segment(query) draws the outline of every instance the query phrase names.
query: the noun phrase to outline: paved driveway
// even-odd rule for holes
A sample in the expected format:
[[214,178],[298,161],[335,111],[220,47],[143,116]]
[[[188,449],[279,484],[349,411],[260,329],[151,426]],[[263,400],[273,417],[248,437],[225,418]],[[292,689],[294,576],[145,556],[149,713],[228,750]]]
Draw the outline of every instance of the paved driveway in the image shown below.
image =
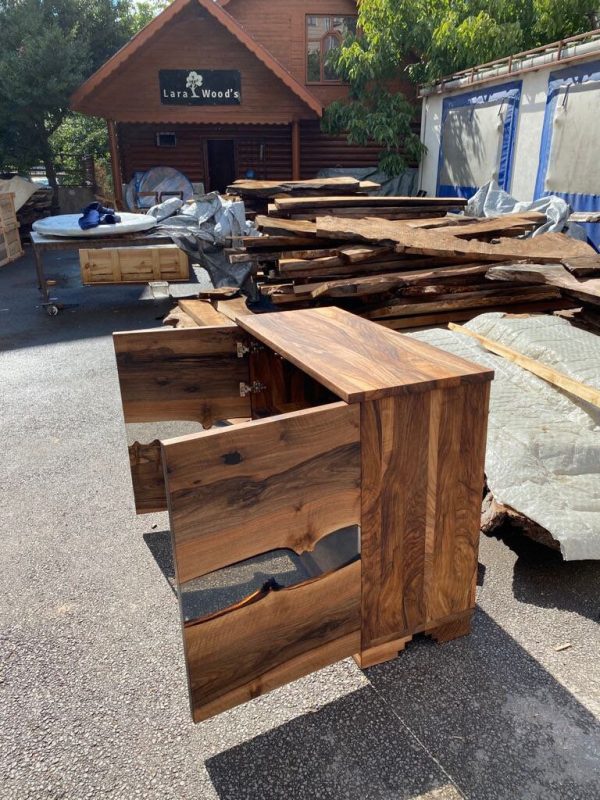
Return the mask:
[[62,298],[75,305],[51,320],[38,307],[30,256],[0,270],[1,517],[0,644],[0,800],[107,798],[166,800],[392,799],[589,800],[600,797],[600,655],[599,614],[600,562],[563,563],[553,553],[526,542],[482,540],[478,605],[472,636],[440,646],[425,638],[412,643],[397,660],[361,673],[351,660],[340,663],[195,727],[189,718],[176,597],[172,593],[166,514],[134,517],[110,332],[158,325],[165,306],[140,300],[137,288],[81,289],[73,257],[52,256],[48,271],[59,279]]

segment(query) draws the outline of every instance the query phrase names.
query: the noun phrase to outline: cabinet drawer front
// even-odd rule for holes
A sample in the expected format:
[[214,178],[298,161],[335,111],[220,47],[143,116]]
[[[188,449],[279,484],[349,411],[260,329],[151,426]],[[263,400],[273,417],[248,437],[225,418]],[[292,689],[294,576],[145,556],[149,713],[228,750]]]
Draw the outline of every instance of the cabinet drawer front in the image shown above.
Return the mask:
[[[183,619],[185,615],[185,591],[196,586],[188,582],[238,562],[276,550],[288,549],[300,554],[310,551],[328,533],[360,522],[360,408],[339,402],[318,408],[305,410],[162,442],[163,457],[176,570]],[[359,651],[360,645],[360,560],[288,588],[274,590],[269,584],[243,601],[211,615],[184,623],[183,632],[192,714],[197,722]]]
[[[249,381],[248,359],[238,357],[237,344],[244,338],[236,327],[208,327],[201,329],[176,330],[169,328],[113,334],[124,418],[126,423],[147,423],[169,421],[196,421],[207,427],[221,419],[251,416],[250,398],[240,396],[240,383]],[[159,442],[133,443],[128,449],[137,514],[167,510],[167,506]]]
[[289,549],[299,554],[312,550],[319,539],[331,532],[360,522],[360,407],[338,403],[165,441],[162,445],[178,582],[184,583],[231,564],[280,548]]
[[194,721],[198,722],[249,700],[337,661],[357,653],[360,647],[360,560],[301,584],[277,591],[270,591],[256,601],[239,605],[206,619],[184,625],[184,646],[187,665],[191,708]]
[[244,337],[238,330],[227,327],[208,328],[200,329],[162,329],[124,333],[117,333],[113,335],[125,422],[198,421],[208,428],[215,420],[249,417],[251,413],[249,397],[240,397],[240,383],[249,381],[248,358],[238,358],[237,345]]

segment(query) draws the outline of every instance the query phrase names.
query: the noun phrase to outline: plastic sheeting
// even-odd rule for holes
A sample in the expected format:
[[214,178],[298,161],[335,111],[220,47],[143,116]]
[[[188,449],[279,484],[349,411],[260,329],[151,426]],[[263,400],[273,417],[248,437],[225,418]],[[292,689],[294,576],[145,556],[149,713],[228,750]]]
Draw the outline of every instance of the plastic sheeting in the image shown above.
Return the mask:
[[516,81],[447,98],[443,101],[441,127],[441,140],[439,154],[437,195],[449,197],[471,197],[483,183],[495,179],[504,190],[509,188],[521,91],[521,81]]
[[[575,212],[600,212],[600,160],[598,155],[597,114],[600,98],[600,61],[595,61],[578,65],[550,74],[535,191],[535,197],[540,198],[550,192],[563,198]],[[600,246],[600,224],[584,224],[585,232],[596,247]]]
[[[125,199],[130,210],[136,210],[142,208],[149,208],[155,205],[156,199],[160,199],[161,194],[181,193],[183,201],[187,201],[193,198],[194,192],[192,184],[184,174],[171,167],[157,166],[144,173],[135,173],[133,180],[126,186]],[[154,196],[140,197],[140,193],[152,193]]]
[[147,212],[159,220],[159,230],[168,234],[177,245],[206,269],[215,287],[240,287],[246,283],[251,271],[251,263],[231,265],[223,249],[234,238],[244,236],[259,235],[246,219],[244,202],[226,200],[217,192],[213,192],[183,204],[178,198],[170,198]]
[[567,223],[571,210],[567,202],[560,197],[552,195],[530,202],[520,202],[499,187],[495,181],[491,181],[480,188],[470,200],[464,210],[465,215],[477,217],[495,217],[505,214],[532,211],[538,211],[546,214],[547,222],[537,228],[531,235],[535,236],[546,232],[561,232],[566,230],[573,237],[584,241],[588,238],[585,230],[579,225],[572,223]]
[[[489,487],[497,501],[511,507],[548,530],[560,545],[565,560],[600,559],[600,409],[559,390],[509,361],[488,352],[475,341],[464,335],[445,330],[432,330],[409,335],[493,369],[497,375],[492,383],[486,459],[486,474]],[[497,313],[483,314],[468,323],[467,327],[551,366],[585,383],[600,388],[600,337],[571,326],[568,322],[552,316],[512,317]]]

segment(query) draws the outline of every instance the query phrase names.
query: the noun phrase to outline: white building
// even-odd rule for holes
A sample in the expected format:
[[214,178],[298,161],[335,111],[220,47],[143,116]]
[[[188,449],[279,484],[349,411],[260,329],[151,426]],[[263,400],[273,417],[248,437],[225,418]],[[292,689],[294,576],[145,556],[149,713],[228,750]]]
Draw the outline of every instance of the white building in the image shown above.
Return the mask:
[[[519,200],[532,200],[550,194],[560,195],[577,211],[600,211],[600,29],[457,73],[433,85],[421,87],[422,107],[421,139],[428,149],[419,173],[420,188],[433,195],[470,197],[478,187],[494,178],[500,185]],[[600,241],[600,225],[588,226],[588,233],[597,245]]]

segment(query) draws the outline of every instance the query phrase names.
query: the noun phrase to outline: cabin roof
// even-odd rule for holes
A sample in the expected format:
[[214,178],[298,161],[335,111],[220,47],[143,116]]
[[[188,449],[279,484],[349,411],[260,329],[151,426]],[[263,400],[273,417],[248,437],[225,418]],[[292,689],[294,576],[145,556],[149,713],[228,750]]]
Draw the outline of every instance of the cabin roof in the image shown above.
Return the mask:
[[262,45],[245,30],[223,7],[230,0],[223,0],[218,4],[213,0],[175,0],[169,6],[149,23],[109,59],[76,90],[71,97],[71,107],[76,110],[87,98],[117,70],[123,66],[131,57],[147,44],[166,26],[170,23],[185,9],[190,5],[196,3],[203,7],[214,19],[222,25],[298,97],[302,101],[320,117],[323,112],[323,104],[304,86]]

